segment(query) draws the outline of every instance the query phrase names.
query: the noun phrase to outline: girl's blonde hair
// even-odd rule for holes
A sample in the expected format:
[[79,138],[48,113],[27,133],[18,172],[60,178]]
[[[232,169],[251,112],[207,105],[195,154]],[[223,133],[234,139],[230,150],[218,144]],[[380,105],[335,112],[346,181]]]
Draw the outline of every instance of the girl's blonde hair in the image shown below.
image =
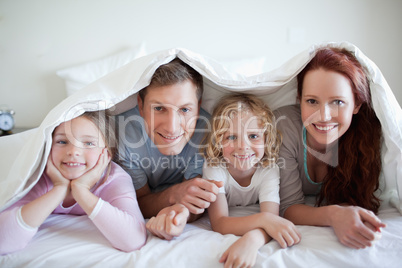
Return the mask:
[[217,166],[223,160],[222,147],[222,143],[224,135],[230,128],[230,120],[242,112],[250,112],[258,117],[260,126],[264,131],[264,155],[260,161],[261,167],[266,167],[274,164],[277,160],[282,139],[280,134],[276,128],[275,116],[269,107],[262,100],[251,94],[241,93],[243,94],[232,94],[227,96],[223,96],[216,105],[211,118],[211,131],[206,135],[205,139],[206,145],[203,152],[209,166]]

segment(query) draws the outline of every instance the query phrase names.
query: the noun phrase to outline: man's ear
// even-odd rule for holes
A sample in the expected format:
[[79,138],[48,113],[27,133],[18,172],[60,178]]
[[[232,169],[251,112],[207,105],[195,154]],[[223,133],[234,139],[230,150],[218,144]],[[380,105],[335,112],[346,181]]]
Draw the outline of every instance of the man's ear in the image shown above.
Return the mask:
[[143,103],[141,98],[138,93],[137,98],[138,105],[139,111],[141,116],[143,117]]

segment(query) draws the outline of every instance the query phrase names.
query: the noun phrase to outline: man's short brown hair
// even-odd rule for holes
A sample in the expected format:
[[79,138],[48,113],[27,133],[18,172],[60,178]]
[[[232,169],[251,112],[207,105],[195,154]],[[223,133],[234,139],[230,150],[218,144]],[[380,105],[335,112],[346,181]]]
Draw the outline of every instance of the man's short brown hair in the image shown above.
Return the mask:
[[143,103],[147,92],[147,88],[154,86],[168,86],[187,81],[188,80],[192,82],[196,87],[196,91],[197,99],[200,100],[202,96],[203,92],[203,78],[201,74],[200,74],[187,64],[178,58],[175,59],[168,63],[164,65],[159,66],[153,75],[151,79],[150,86],[146,87],[139,91],[139,95]]

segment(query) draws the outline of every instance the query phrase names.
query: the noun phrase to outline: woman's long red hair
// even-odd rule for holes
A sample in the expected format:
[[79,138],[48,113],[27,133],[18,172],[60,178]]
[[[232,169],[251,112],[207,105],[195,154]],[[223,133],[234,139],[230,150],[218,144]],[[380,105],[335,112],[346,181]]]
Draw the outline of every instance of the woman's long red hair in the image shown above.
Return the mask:
[[339,140],[338,156],[339,156],[337,167],[328,166],[328,172],[323,181],[320,193],[317,200],[317,205],[344,204],[359,206],[370,210],[377,213],[380,205],[380,200],[375,194],[379,187],[379,180],[381,169],[381,148],[382,136],[381,125],[372,107],[369,83],[362,66],[350,52],[344,49],[334,48],[326,48],[318,50],[316,55],[298,76],[298,98],[300,99],[302,91],[302,87],[305,75],[309,71],[318,69],[322,69],[339,73],[345,76],[350,82],[354,96],[356,105],[362,104],[359,112],[353,116],[351,124],[348,130]]

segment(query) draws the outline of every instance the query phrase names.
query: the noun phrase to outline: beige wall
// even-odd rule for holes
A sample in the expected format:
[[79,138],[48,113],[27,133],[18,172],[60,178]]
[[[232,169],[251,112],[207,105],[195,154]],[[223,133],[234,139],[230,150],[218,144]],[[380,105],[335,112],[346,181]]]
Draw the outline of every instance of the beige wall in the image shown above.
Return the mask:
[[218,59],[236,59],[265,56],[270,59],[267,65],[267,70],[278,67],[287,60],[314,43],[326,41],[348,41],[355,44],[372,60],[379,66],[397,98],[402,104],[402,78],[400,65],[402,61],[402,36],[401,32],[402,20],[402,0],[275,0],[252,0],[248,1],[228,0],[181,1],[119,0],[112,1],[100,0],[0,0],[0,106],[5,105],[16,111],[15,119],[17,127],[31,127],[38,126],[49,111],[66,96],[63,80],[56,76],[55,72],[60,69],[103,57],[144,42],[149,52],[175,47],[184,47],[198,53]]

